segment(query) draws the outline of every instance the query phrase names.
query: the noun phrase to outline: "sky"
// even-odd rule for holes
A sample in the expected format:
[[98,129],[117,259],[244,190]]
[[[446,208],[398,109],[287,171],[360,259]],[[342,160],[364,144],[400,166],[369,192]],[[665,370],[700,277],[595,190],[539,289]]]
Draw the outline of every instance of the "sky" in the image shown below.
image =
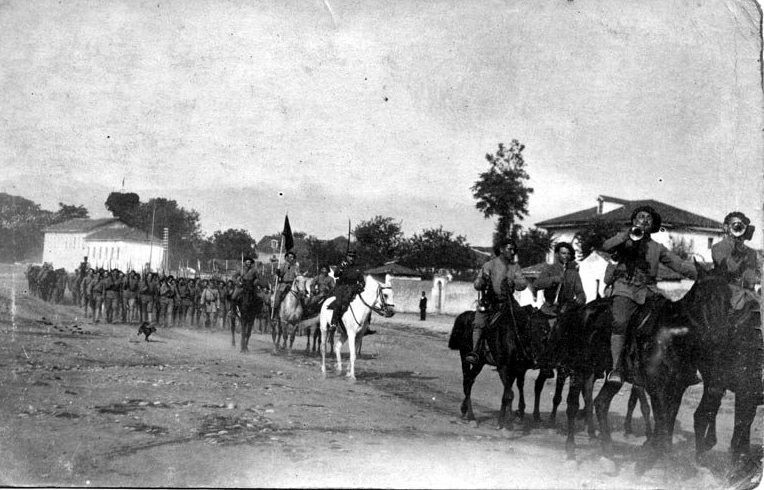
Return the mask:
[[[0,191],[22,196],[55,210],[58,202],[86,205],[93,217],[109,216],[103,204],[110,191],[137,192],[143,201],[162,195],[199,212],[204,233],[230,228],[246,228],[255,238],[280,230],[287,212],[293,229],[327,239],[346,233],[348,218],[354,225],[380,214],[400,220],[407,236],[441,225],[475,245],[488,245],[496,222],[477,211],[470,187],[488,166],[484,155],[517,138],[522,144],[533,193],[524,226],[594,206],[599,194],[628,199],[655,199],[720,221],[729,210],[741,209],[762,229],[763,162],[760,13],[753,1],[642,1],[598,0],[361,2],[332,0],[228,1],[0,1]],[[759,232],[752,245],[763,248]]]

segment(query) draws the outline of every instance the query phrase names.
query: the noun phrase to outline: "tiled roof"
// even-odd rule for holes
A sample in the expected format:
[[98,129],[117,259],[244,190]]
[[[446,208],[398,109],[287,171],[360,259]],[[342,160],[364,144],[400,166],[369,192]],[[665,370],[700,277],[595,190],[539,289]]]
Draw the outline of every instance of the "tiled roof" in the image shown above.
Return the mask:
[[121,221],[116,218],[91,219],[89,218],[76,218],[64,222],[49,226],[43,230],[44,232],[61,233],[85,233],[100,227]]
[[661,202],[649,199],[643,200],[626,201],[614,198],[607,198],[612,202],[624,202],[623,206],[600,215],[597,214],[597,207],[590,208],[537,223],[537,227],[550,229],[569,226],[583,226],[595,218],[599,218],[606,221],[614,221],[619,223],[628,224],[633,209],[640,206],[652,206],[661,216],[664,227],[671,228],[700,228],[721,230],[722,223]]
[[365,273],[374,275],[375,274],[387,274],[405,276],[410,276],[421,277],[422,274],[417,271],[395,263],[389,263],[378,267],[366,270]]
[[[116,229],[109,228],[101,230],[98,230],[86,236],[85,241],[118,241],[141,242],[150,242],[150,234],[146,232],[133,228],[120,228]],[[154,237],[154,243],[161,244],[161,239]]]

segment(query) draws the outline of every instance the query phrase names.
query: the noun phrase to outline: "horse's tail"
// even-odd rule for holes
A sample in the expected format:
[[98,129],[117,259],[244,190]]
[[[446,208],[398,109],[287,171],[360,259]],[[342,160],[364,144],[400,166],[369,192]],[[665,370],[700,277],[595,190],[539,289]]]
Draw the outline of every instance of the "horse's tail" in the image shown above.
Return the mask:
[[451,350],[460,350],[466,340],[471,347],[472,324],[475,312],[473,311],[465,311],[458,316],[455,320],[453,329],[450,336],[448,345]]

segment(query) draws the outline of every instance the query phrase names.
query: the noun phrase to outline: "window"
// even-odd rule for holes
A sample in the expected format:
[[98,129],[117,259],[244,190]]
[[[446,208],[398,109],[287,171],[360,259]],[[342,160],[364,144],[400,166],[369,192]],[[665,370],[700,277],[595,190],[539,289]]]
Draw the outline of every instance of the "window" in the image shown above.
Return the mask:
[[713,244],[713,237],[709,237],[708,240],[708,249],[711,249]]

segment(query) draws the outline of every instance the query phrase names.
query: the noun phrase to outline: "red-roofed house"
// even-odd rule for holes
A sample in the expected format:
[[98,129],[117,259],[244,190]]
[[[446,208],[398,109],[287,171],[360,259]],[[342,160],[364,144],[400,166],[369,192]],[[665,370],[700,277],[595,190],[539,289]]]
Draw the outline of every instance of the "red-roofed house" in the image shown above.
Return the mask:
[[[627,200],[601,195],[597,199],[597,206],[537,223],[536,226],[554,234],[557,241],[574,242],[573,238],[578,231],[595,219],[615,222],[626,227],[630,224],[630,215],[634,208],[645,205],[653,207],[661,216],[662,220],[661,232],[651,235],[654,240],[670,248],[672,241],[676,243],[683,239],[692,248],[692,252],[703,258],[706,262],[711,262],[711,246],[722,238],[722,223],[675,207],[652,199],[636,200]],[[551,262],[553,253],[549,252],[548,261]],[[576,249],[578,244],[572,243]]]
[[92,267],[117,268],[123,271],[132,270],[141,270],[147,263],[151,262],[151,268],[156,270],[161,268],[164,255],[161,239],[156,238],[152,240],[148,233],[131,227],[116,218],[96,219],[77,218],[45,228],[43,261],[71,271],[75,270],[86,255]]

